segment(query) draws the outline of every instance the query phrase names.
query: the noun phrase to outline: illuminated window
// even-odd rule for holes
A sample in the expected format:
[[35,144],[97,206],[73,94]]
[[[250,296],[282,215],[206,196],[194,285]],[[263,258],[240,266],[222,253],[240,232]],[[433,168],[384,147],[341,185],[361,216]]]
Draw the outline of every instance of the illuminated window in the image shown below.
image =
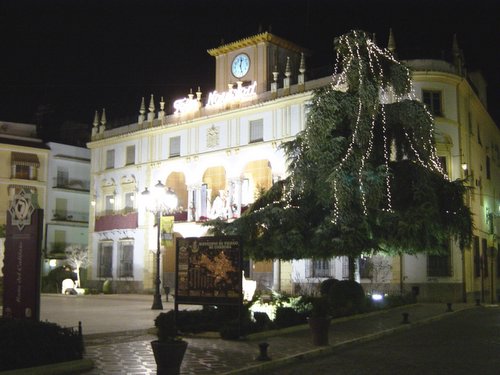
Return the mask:
[[422,93],[422,99],[428,110],[435,116],[441,116],[443,115],[442,111],[441,96],[441,92],[439,91],[435,91],[423,90]]
[[110,215],[114,213],[114,205],[115,201],[114,199],[114,195],[106,195],[105,200],[105,211],[106,215]]
[[62,168],[58,167],[57,172],[57,187],[64,187],[68,186],[69,182],[69,173],[67,168]]
[[452,276],[451,262],[450,249],[448,245],[445,245],[442,250],[441,254],[432,255],[428,255],[427,260],[427,275],[430,277],[447,277]]
[[40,165],[37,154],[22,153],[18,152],[11,152],[11,173],[13,178],[22,179],[33,180],[37,180],[37,172]]
[[170,140],[169,157],[176,157],[180,156],[180,136],[175,136],[177,137],[171,137]]
[[115,150],[107,150],[106,155],[106,169],[110,169],[114,168],[115,164]]
[[250,143],[263,141],[263,119],[258,119],[260,120],[254,120],[249,122],[250,136]]
[[121,242],[119,252],[119,260],[120,262],[118,276],[121,277],[133,277],[133,258],[134,246],[132,242]]
[[113,246],[112,242],[100,242],[98,250],[98,278],[105,278],[112,277],[112,264]]
[[135,198],[135,194],[134,192],[130,192],[125,194],[125,205],[124,210],[126,213],[131,212],[133,212],[135,208],[134,204]]
[[131,145],[126,147],[126,165],[130,165],[135,164],[135,145]]

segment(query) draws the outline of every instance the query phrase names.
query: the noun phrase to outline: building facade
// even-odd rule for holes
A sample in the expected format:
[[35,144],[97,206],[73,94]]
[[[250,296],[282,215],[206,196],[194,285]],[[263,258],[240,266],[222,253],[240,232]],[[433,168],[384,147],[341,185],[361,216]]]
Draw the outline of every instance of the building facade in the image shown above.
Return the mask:
[[62,264],[65,258],[65,249],[69,246],[75,246],[86,249],[88,241],[88,223],[90,200],[89,196],[90,186],[90,151],[86,148],[50,142],[46,144],[50,149],[47,186],[47,197],[44,246],[45,252],[45,272],[56,266]]
[[[196,237],[208,233],[203,221],[217,217],[229,220],[236,218],[253,202],[260,192],[269,188],[273,182],[286,176],[287,166],[280,144],[294,137],[306,127],[307,107],[314,89],[330,84],[331,76],[307,81],[305,63],[308,50],[266,32],[209,50],[216,62],[215,90],[206,95],[198,90],[174,102],[171,112],[151,96],[148,107],[144,98],[141,104],[137,123],[107,130],[105,113],[96,114],[89,147],[91,154],[91,193],[94,204],[90,207],[89,244],[92,258],[88,278],[97,286],[105,280],[112,280],[115,291],[152,291],[157,247],[154,215],[149,212],[142,192],[160,182],[176,194],[179,203],[173,213],[175,237]],[[499,176],[498,149],[500,134],[487,111],[479,78],[472,80],[465,73],[458,55],[453,65],[442,61],[421,60],[408,62],[414,69],[413,82],[416,94],[435,116],[437,149],[451,179],[467,177],[471,188],[468,199],[475,216],[475,240],[479,245],[462,253],[451,240],[449,256],[435,257],[423,255],[398,259],[379,256],[360,259],[357,276],[367,290],[393,290],[412,291],[427,300],[444,298],[448,300],[495,296],[498,261],[496,233],[499,200],[494,189]],[[329,260],[313,260],[250,262],[247,268],[248,277],[257,280],[259,288],[295,292],[311,290],[326,277],[347,278],[347,259],[337,258]],[[174,286],[175,246],[161,248],[161,276],[164,285]],[[479,277],[474,273],[479,263]]]
[[[42,209],[46,208],[47,183],[48,169],[49,149],[37,136],[36,125],[30,124],[7,122],[1,121],[0,127],[0,226],[5,226],[7,218],[6,213],[14,196],[22,190],[26,193],[31,194],[33,204]],[[0,254],[0,263],[3,267],[3,248]],[[0,268],[0,276],[3,274]]]

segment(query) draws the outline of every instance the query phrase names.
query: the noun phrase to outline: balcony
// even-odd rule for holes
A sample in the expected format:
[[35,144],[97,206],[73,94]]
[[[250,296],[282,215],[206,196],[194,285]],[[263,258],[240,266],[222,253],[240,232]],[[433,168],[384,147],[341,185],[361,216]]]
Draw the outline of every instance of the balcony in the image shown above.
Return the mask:
[[69,211],[53,211],[52,214],[52,220],[55,221],[69,222],[82,223],[88,223],[88,219],[89,215],[87,212]]
[[53,178],[53,188],[58,189],[62,189],[88,193],[90,190],[90,181],[81,180],[77,179],[69,179]]
[[121,229],[134,229],[138,227],[138,212],[128,212],[130,213],[119,214],[121,213],[113,214],[107,214],[103,216],[97,216],[95,222],[95,231],[97,232],[110,230]]

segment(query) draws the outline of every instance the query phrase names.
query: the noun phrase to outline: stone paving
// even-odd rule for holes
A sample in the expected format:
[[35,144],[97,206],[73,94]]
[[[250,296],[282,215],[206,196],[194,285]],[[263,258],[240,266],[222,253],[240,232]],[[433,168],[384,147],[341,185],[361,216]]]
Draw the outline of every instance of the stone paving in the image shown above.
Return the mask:
[[[432,320],[443,318],[450,314],[445,304],[417,304],[415,305],[333,321],[330,328],[330,345],[326,347],[316,347],[312,345],[309,332],[306,326],[278,335],[271,333],[258,335],[245,340],[235,341],[228,341],[217,338],[209,338],[187,337],[188,347],[181,369],[181,374],[229,374],[262,373],[266,367],[271,368],[297,359],[326,353],[340,346],[353,344],[362,340],[367,340],[402,329],[407,329]],[[150,344],[155,337],[150,335],[137,333],[124,333],[126,334],[93,335],[85,336],[86,348],[85,357],[94,360],[95,369],[85,374],[92,375],[156,374],[156,367]],[[267,342],[270,361],[257,361],[260,342]],[[473,307],[473,305],[453,304],[454,312]],[[408,324],[404,324],[403,312],[408,313]]]

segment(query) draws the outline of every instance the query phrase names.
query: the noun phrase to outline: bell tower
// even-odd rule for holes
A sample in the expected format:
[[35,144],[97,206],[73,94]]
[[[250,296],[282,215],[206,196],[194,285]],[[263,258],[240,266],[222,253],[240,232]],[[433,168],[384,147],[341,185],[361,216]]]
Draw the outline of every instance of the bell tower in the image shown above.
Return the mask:
[[228,87],[236,86],[240,81],[243,86],[248,86],[256,82],[256,93],[259,94],[270,90],[271,84],[274,80],[273,73],[277,73],[278,78],[283,78],[288,60],[291,71],[298,71],[302,54],[309,54],[307,50],[295,44],[268,32],[264,32],[259,34],[211,49],[207,50],[208,53],[216,58],[215,90],[222,92],[228,90]]

